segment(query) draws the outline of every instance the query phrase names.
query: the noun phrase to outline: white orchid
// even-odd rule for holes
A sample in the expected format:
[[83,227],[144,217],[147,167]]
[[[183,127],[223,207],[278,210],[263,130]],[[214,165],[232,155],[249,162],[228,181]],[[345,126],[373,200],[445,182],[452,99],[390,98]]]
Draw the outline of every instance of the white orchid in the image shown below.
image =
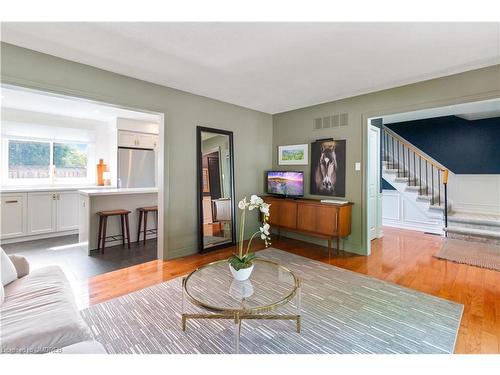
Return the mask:
[[268,215],[269,215],[269,209],[270,205],[266,203],[262,203],[261,207],[260,205],[260,210],[263,214]]
[[[246,197],[239,201],[238,208],[242,210],[240,225],[240,232],[239,253],[230,258],[232,261],[236,262],[235,257],[241,262],[247,262],[248,259],[253,259],[252,254],[249,254],[251,243],[254,237],[260,234],[260,238],[264,240],[266,248],[270,245],[270,226],[267,221],[269,219],[270,209],[270,204],[265,203],[263,199],[256,195],[251,195],[249,202]],[[249,211],[256,209],[262,213],[261,217],[262,219],[262,226],[250,238],[247,245],[246,252],[243,252],[243,244],[245,236],[244,234],[245,230],[245,221],[246,211],[247,207]]]
[[239,209],[244,210],[245,210],[245,209],[249,204],[247,203],[246,196],[245,198],[240,201],[239,200],[238,207]]
[[261,227],[259,229],[261,233],[261,239],[263,240],[267,240],[270,235],[270,225],[267,223],[266,223]]

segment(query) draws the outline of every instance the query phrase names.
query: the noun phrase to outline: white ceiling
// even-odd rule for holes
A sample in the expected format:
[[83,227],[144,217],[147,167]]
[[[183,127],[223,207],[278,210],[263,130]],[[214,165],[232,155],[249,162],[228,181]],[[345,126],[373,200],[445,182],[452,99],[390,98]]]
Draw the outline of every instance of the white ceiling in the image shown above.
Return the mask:
[[433,108],[391,115],[383,116],[383,123],[386,124],[409,121],[453,115],[459,117],[469,120],[475,120],[496,117],[500,117],[500,99],[493,99],[484,101],[459,104],[443,107]]
[[92,120],[110,122],[116,122],[117,117],[132,119],[150,123],[159,123],[159,116],[155,114],[129,110],[110,106],[84,100],[38,92],[34,90],[26,90],[14,89],[7,87],[1,87],[1,107],[28,111],[33,112],[70,117],[74,118]]
[[1,37],[3,41],[129,76],[269,113],[276,113],[474,69],[500,63],[500,23],[2,23]]

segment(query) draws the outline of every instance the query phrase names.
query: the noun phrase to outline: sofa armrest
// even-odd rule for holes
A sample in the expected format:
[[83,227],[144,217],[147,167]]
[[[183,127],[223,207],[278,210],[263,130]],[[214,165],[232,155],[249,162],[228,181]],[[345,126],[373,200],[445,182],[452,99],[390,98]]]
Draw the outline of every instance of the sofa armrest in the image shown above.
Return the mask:
[[14,265],[16,269],[18,278],[24,277],[25,276],[29,274],[29,263],[25,257],[24,256],[16,255],[9,255],[9,257]]

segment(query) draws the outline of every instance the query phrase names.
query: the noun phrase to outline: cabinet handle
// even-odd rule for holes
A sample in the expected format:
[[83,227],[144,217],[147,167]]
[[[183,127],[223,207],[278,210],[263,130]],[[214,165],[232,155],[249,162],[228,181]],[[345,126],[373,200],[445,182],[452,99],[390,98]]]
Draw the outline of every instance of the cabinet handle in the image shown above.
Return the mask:
[[56,200],[56,194],[52,194],[54,195],[52,196],[53,200]]
[[18,200],[9,200],[4,202],[7,204],[18,203]]

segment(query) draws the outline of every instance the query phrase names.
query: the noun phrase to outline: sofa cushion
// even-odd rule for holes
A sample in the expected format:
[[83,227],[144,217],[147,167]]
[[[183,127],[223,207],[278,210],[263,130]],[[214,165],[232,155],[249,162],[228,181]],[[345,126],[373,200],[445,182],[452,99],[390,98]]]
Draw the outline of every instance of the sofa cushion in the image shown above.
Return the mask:
[[5,300],[0,309],[0,323],[1,329],[0,338],[1,348],[4,353],[46,353],[82,341],[88,340],[92,338],[90,331],[78,312],[70,286],[62,270],[55,265],[32,271],[29,275],[15,281],[5,287]]
[[6,285],[17,279],[17,272],[15,267],[11,260],[7,255],[4,250],[0,247],[0,272],[2,285]]

